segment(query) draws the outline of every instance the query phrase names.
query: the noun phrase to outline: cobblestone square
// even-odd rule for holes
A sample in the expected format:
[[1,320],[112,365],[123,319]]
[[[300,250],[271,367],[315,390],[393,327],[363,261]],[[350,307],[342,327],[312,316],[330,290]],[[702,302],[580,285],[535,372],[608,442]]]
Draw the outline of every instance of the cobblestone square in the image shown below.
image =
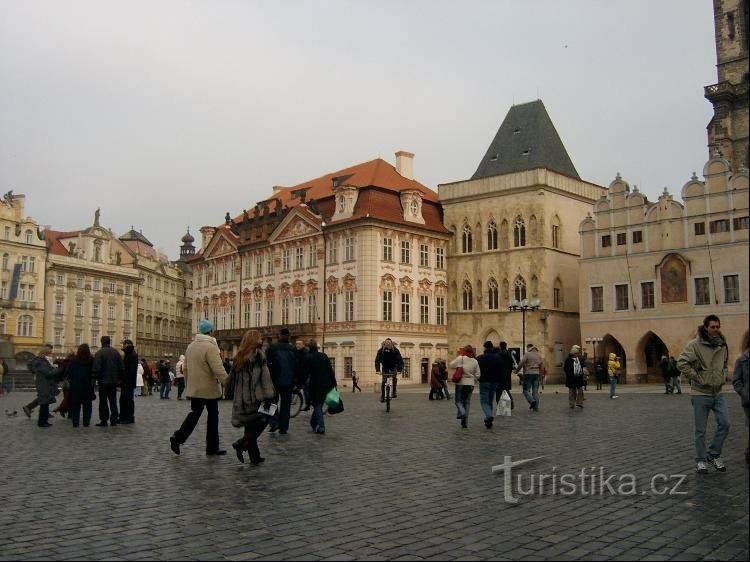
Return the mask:
[[[177,457],[169,449],[168,438],[188,412],[188,401],[161,400],[156,396],[136,398],[136,424],[130,426],[75,428],[57,415],[51,428],[41,429],[20,410],[34,395],[18,391],[0,398],[1,408],[19,415],[0,418],[1,470],[0,553],[1,560],[270,560],[289,559],[312,560],[540,560],[680,560],[748,560],[748,475],[743,456],[748,434],[737,395],[727,392],[732,427],[723,453],[729,471],[699,476],[694,472],[690,395],[661,395],[659,387],[622,386],[619,400],[609,400],[605,391],[589,392],[583,409],[568,410],[566,388],[547,386],[539,413],[530,412],[517,387],[513,389],[517,405],[511,418],[497,419],[491,431],[483,427],[477,389],[472,396],[469,429],[461,430],[452,401],[427,401],[427,386],[402,386],[389,414],[373,392],[354,394],[342,388],[346,411],[327,418],[327,434],[312,435],[305,412],[293,420],[288,436],[263,433],[260,447],[267,461],[260,467],[239,464],[230,447],[241,431],[230,426],[230,402],[220,403],[221,438],[226,457],[204,456],[205,417]],[[503,464],[507,455],[514,461],[543,457],[512,469],[511,492],[517,503],[508,502],[505,472],[492,472],[492,466]],[[577,483],[573,494],[563,494],[565,474]],[[613,494],[597,478],[612,475]],[[541,492],[537,493],[541,475],[548,476]]]

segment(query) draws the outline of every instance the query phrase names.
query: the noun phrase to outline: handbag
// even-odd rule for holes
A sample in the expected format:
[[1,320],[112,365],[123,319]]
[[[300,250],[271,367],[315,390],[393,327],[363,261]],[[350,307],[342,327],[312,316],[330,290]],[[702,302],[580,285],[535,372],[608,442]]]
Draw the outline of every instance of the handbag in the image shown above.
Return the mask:
[[457,367],[456,368],[453,374],[451,379],[453,383],[460,383],[463,377],[463,359],[462,357],[461,365]]

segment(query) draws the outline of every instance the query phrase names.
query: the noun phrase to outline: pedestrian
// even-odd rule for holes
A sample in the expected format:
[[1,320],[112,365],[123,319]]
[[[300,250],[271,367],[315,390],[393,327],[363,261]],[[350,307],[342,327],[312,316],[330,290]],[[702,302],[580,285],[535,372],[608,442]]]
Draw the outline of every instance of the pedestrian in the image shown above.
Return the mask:
[[[55,403],[55,398],[56,388],[55,378],[61,375],[61,368],[53,366],[52,361],[52,354],[53,346],[50,344],[45,344],[41,349],[37,356],[32,359],[29,363],[30,369],[35,376],[35,383],[37,396],[35,401],[39,407],[38,422],[38,426],[43,428],[50,427],[49,418],[49,405]],[[24,411],[30,417],[30,410],[34,408],[30,404],[24,407]]]
[[146,358],[141,358],[140,362],[143,369],[143,381],[144,385],[143,394],[147,396],[152,395],[153,375],[152,370]]
[[614,353],[609,353],[608,367],[607,367],[610,384],[610,392],[609,399],[615,399],[620,397],[616,393],[616,388],[621,367],[620,358]]
[[281,435],[288,434],[292,392],[296,378],[296,360],[294,348],[290,342],[290,332],[286,327],[280,330],[278,341],[270,346],[267,353],[268,362],[273,382],[279,397],[278,421],[271,420],[271,432],[278,430]]
[[528,344],[526,352],[514,370],[517,375],[523,369],[523,393],[530,405],[530,409],[539,412],[539,375],[544,366],[541,355],[536,347],[532,344]]
[[9,370],[7,364],[4,359],[0,359],[0,395],[10,392],[10,386],[9,381],[10,379],[9,374]]
[[123,380],[124,372],[124,363],[122,357],[118,351],[111,347],[111,336],[101,336],[101,348],[96,352],[93,362],[93,376],[97,380],[99,388],[99,412],[100,422],[96,426],[107,427],[109,421],[113,427],[118,424],[119,417],[117,399],[117,386]]
[[439,364],[436,360],[432,366],[430,376],[430,391],[428,397],[429,400],[439,399],[441,400],[443,399],[442,388],[442,383],[440,379],[440,369]]
[[439,379],[441,384],[441,388],[443,396],[446,400],[450,400],[450,394],[448,384],[448,374],[446,360],[444,359],[438,359]]
[[136,374],[136,386],[134,396],[143,396],[143,389],[145,382],[143,362],[142,360],[138,362]]
[[514,409],[514,404],[513,397],[511,393],[512,381],[512,373],[514,366],[513,358],[507,348],[507,342],[501,340],[497,354],[500,360],[500,382],[498,385],[494,401],[499,402],[503,391],[506,391],[511,401],[511,409]]
[[79,346],[73,359],[68,366],[67,373],[70,384],[70,417],[73,427],[78,427],[80,422],[81,410],[83,411],[83,427],[89,427],[93,410],[92,403],[94,396],[93,357],[87,343]]
[[352,385],[353,383],[352,391],[354,394],[355,390],[359,390],[361,394],[362,390],[358,384],[359,378],[355,370],[352,370]]
[[170,448],[175,454],[180,455],[180,446],[185,443],[195,428],[205,407],[207,413],[206,456],[223,455],[227,452],[219,448],[218,401],[222,394],[221,385],[227,383],[229,376],[223,366],[218,345],[215,339],[210,335],[213,330],[213,323],[203,318],[199,323],[199,332],[186,349],[184,370],[187,381],[187,394],[190,398],[191,409],[180,427],[170,438]]
[[603,390],[603,385],[607,383],[607,369],[605,369],[603,363],[603,359],[599,360],[595,358],[594,363],[595,374],[597,382],[597,390]]
[[160,399],[169,399],[169,394],[171,390],[171,375],[170,377],[171,370],[168,362],[164,360],[160,360],[158,368],[159,375],[160,389]]
[[665,390],[664,394],[670,394],[673,390],[670,383],[671,383],[672,376],[670,368],[670,361],[668,356],[665,355],[660,358],[659,366],[662,374],[663,380],[665,386]]
[[397,398],[397,384],[398,374],[402,372],[404,364],[403,359],[400,352],[393,342],[391,338],[386,338],[376,354],[375,363],[375,369],[378,374],[382,373],[380,402],[383,403],[385,400],[386,375],[392,375],[393,383],[393,399]]
[[[718,316],[712,314],[707,316],[698,328],[697,337],[689,342],[677,360],[678,369],[691,381],[692,387],[691,401],[693,406],[694,420],[694,438],[696,453],[696,471],[701,474],[707,473],[709,464],[713,465],[716,470],[722,472],[726,471],[726,466],[721,457],[722,448],[730,427],[726,402],[721,392],[728,375],[728,350],[725,339],[720,330],[721,324]],[[711,410],[716,418],[716,431],[710,446],[706,449],[705,438],[706,426]]]
[[178,392],[177,400],[183,400],[182,396],[184,392],[185,388],[185,379],[184,370],[185,354],[179,356],[179,359],[175,367],[175,379]]
[[329,357],[324,353],[320,351],[316,339],[311,339],[308,344],[309,351],[306,358],[309,373],[310,387],[310,398],[312,403],[313,413],[310,419],[310,424],[315,434],[324,434],[326,430],[325,423],[325,416],[323,411],[323,407],[327,395],[332,389],[337,387],[336,381]]
[[581,347],[577,345],[573,345],[570,350],[569,354],[564,363],[563,369],[566,377],[565,384],[569,391],[569,408],[573,410],[576,406],[583,409],[584,389],[585,382],[584,367],[581,358]]
[[134,395],[135,389],[137,385],[137,375],[139,364],[138,355],[131,339],[125,339],[123,342],[123,356],[124,373],[121,386],[120,399],[120,409],[119,424],[131,424],[135,423],[135,417],[134,412],[135,408]]
[[70,353],[61,361],[57,361],[53,364],[62,368],[61,373],[62,380],[59,388],[63,395],[63,398],[61,402],[51,413],[58,414],[64,419],[70,410],[70,385],[66,369],[76,354]]
[[232,420],[233,427],[244,427],[244,436],[231,444],[239,461],[244,463],[244,452],[248,453],[251,464],[257,465],[266,460],[261,456],[257,440],[268,424],[267,416],[258,411],[262,404],[267,411],[275,395],[273,384],[265,353],[262,350],[262,341],[259,331],[249,329],[242,338],[234,363],[234,378]]
[[447,366],[454,370],[460,368],[462,369],[462,376],[460,380],[455,383],[455,403],[457,410],[457,419],[461,420],[461,428],[468,428],[469,407],[471,399],[471,395],[475,384],[479,381],[480,375],[479,366],[476,359],[474,349],[470,344],[458,349],[457,357]]
[[494,417],[494,408],[493,401],[496,395],[501,379],[502,364],[499,356],[495,351],[493,343],[488,340],[483,344],[484,352],[477,359],[480,371],[479,389],[480,401],[480,405],[484,414],[484,423],[487,429],[492,428]]
[[669,358],[669,370],[671,381],[672,391],[677,390],[677,394],[682,394],[680,379],[680,372],[677,367],[675,358],[671,355]]
[[[750,383],[749,379],[750,373],[750,331],[746,331],[742,341],[742,346],[743,352],[736,360],[733,374],[732,383],[735,390],[739,394],[745,415],[747,429],[750,425]],[[745,452],[745,459],[746,463],[750,463],[750,435],[749,433],[747,445]]]
[[295,338],[295,385],[302,391],[304,403],[301,411],[309,411],[311,407],[309,388],[309,376],[305,360],[308,353],[308,349],[302,338]]

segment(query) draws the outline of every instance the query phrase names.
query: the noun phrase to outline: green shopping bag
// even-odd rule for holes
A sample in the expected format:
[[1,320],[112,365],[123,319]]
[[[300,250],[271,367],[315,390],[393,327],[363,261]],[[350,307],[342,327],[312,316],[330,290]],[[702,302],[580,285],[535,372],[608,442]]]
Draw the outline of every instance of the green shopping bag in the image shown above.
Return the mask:
[[329,408],[336,408],[340,400],[340,395],[336,387],[335,387],[330,390],[325,399],[325,405]]

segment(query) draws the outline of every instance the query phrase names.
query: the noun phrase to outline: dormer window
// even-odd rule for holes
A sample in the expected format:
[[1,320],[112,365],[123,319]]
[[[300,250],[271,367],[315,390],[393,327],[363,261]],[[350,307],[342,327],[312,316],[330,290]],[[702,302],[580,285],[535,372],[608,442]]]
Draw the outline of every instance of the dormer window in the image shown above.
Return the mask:
[[338,198],[338,208],[340,213],[344,213],[346,209],[346,202],[345,198],[343,194],[340,194]]
[[410,206],[411,214],[416,217],[419,211],[419,207],[418,203],[415,198],[411,200]]

